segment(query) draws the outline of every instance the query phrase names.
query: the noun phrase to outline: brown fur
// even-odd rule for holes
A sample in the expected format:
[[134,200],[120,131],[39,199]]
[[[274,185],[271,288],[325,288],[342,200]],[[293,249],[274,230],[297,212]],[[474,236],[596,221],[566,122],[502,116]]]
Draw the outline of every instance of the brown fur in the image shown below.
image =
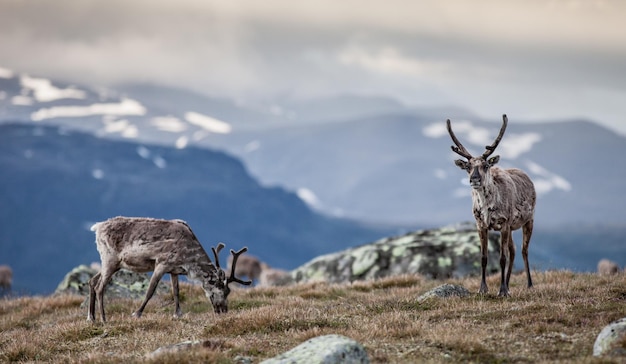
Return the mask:
[[501,250],[500,255],[501,277],[500,296],[509,296],[509,282],[515,256],[515,247],[512,237],[512,231],[522,228],[523,234],[522,254],[526,269],[528,287],[532,287],[532,280],[528,260],[528,248],[533,229],[536,194],[534,185],[526,173],[518,169],[501,169],[495,165],[499,160],[499,156],[488,158],[495,150],[503,135],[507,124],[507,117],[503,114],[503,125],[498,136],[495,141],[481,156],[473,157],[461,144],[452,131],[450,121],[447,119],[447,127],[451,137],[456,146],[451,146],[454,152],[466,158],[468,161],[456,160],[455,164],[468,172],[472,189],[473,212],[481,242],[481,259],[482,275],[480,293],[487,293],[488,289],[486,283],[486,270],[488,255],[488,230],[501,231]]
[[12,287],[12,282],[13,272],[11,268],[9,266],[5,265],[0,265],[0,287],[1,291],[8,292],[10,292]]
[[290,284],[293,282],[290,272],[284,270],[271,267],[265,263],[261,263],[261,273],[259,279],[259,286],[282,286]]
[[[246,277],[251,280],[257,283],[261,275],[262,268],[262,264],[258,258],[250,255],[246,255],[240,257],[237,262],[237,264],[234,271],[236,276],[241,277]],[[232,261],[233,259],[231,255],[228,260],[228,267],[232,269]]]
[[[153,272],[145,298],[138,310],[132,315],[140,318],[147,303],[153,295],[157,285],[164,274],[169,273],[171,277],[173,295],[175,302],[175,316],[180,317],[182,313],[179,303],[179,288],[178,275],[187,275],[191,279],[199,281],[217,313],[227,312],[227,298],[230,291],[228,284],[233,281],[245,284],[251,284],[238,279],[232,274],[227,280],[225,272],[218,266],[217,255],[224,244],[218,244],[217,250],[213,247],[217,268],[211,261],[190,227],[183,220],[165,220],[137,217],[116,217],[93,225],[91,230],[95,231],[97,248],[101,258],[101,270],[89,281],[90,289],[89,308],[87,320],[95,321],[95,300],[99,301],[102,320],[106,322],[104,307],[104,290],[114,273],[122,268],[137,272]],[[244,248],[236,253],[231,250],[231,254],[237,257],[248,249]]]

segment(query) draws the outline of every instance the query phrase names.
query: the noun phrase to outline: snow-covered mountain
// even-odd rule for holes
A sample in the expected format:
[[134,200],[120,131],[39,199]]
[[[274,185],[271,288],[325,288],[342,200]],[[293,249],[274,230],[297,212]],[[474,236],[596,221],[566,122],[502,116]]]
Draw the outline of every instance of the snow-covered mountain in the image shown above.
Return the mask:
[[[454,131],[470,151],[478,154],[493,140],[501,125],[500,115],[484,121],[465,109],[451,107],[413,109],[389,99],[353,95],[315,100],[284,100],[263,106],[209,97],[179,89],[150,85],[125,85],[114,91],[64,83],[0,68],[0,124],[24,124],[26,135],[47,153],[44,164],[28,164],[40,161],[41,149],[4,143],[3,189],[0,196],[13,207],[0,209],[5,224],[13,229],[1,229],[0,245],[25,266],[58,244],[44,244],[36,253],[24,248],[26,243],[15,240],[15,228],[34,233],[28,243],[53,235],[58,243],[69,239],[74,243],[92,240],[81,224],[91,212],[88,206],[97,206],[97,219],[124,211],[163,217],[163,202],[142,199],[142,193],[152,189],[152,196],[169,196],[162,182],[180,181],[193,188],[182,200],[195,202],[196,193],[209,189],[215,198],[226,192],[232,199],[219,206],[226,208],[231,220],[220,220],[219,227],[230,240],[249,241],[265,236],[258,247],[270,262],[286,268],[340,244],[358,244],[379,230],[340,220],[311,215],[301,202],[325,214],[399,226],[400,231],[472,220],[470,194],[466,173],[454,166],[455,155],[445,128],[445,118],[452,119]],[[534,267],[592,270],[599,258],[621,256],[624,227],[626,164],[626,139],[590,121],[572,120],[522,124],[509,114],[509,127],[497,151],[501,156],[500,166],[522,168],[530,174],[539,193],[531,256]],[[263,207],[250,211],[245,198],[227,167],[211,167],[220,177],[222,192],[215,192],[211,176],[200,173],[205,159],[214,160],[211,149],[220,149],[242,160],[246,168],[261,185],[245,176],[248,183],[266,201],[276,200],[277,217],[269,223],[254,217],[267,215]],[[192,212],[181,204],[164,216],[189,219],[200,234],[214,237],[214,225],[202,226],[206,214],[221,214],[196,201]],[[48,198],[57,194],[79,208],[57,214]],[[177,152],[193,154],[195,159],[172,164]],[[87,245],[77,257],[95,257],[93,246]],[[157,171],[170,172],[169,179],[155,180]],[[306,248],[287,249],[293,241],[306,243]],[[286,221],[285,216],[308,216],[306,225],[301,218]],[[35,168],[38,174],[30,178],[23,168]],[[125,171],[117,176],[109,172],[122,166]],[[32,224],[52,218],[55,224]],[[132,195],[122,192],[130,184]],[[236,225],[244,219],[244,230]],[[276,240],[284,247],[276,251]]]
[[[149,85],[126,85],[115,91],[95,90],[34,77],[4,69],[0,73],[0,121],[20,121],[55,125],[90,132],[100,137],[158,143],[183,148],[191,145],[220,148],[241,158],[254,176],[267,185],[281,185],[295,192],[314,208],[329,214],[383,223],[437,225],[471,218],[469,190],[465,173],[453,165],[456,156],[449,148],[451,142],[445,128],[445,118],[451,118],[457,134],[470,150],[479,153],[492,141],[502,122],[498,114],[489,120],[482,120],[466,110],[455,108],[412,109],[387,98],[348,96],[315,100],[286,100],[264,107],[208,97],[183,90]],[[577,120],[528,124],[515,121],[515,115],[509,115],[509,127],[497,151],[501,156],[501,166],[522,168],[530,174],[539,193],[537,220],[547,225],[582,222],[620,224],[626,197],[622,192],[626,168],[624,159],[618,157],[626,152],[626,139],[589,121]]]

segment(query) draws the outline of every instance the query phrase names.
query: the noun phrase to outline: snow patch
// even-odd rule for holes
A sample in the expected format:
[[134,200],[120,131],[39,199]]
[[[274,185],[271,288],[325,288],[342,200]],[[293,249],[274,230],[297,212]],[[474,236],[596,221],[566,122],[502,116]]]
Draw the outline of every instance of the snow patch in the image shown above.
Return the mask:
[[526,166],[529,172],[535,175],[532,179],[537,193],[540,194],[544,194],[552,190],[556,189],[568,192],[571,191],[572,187],[571,183],[564,178],[550,171],[536,163],[531,161],[526,161]]
[[153,162],[157,167],[162,169],[166,167],[167,165],[167,163],[165,159],[160,156],[157,156],[153,158]]
[[178,118],[173,116],[167,116],[163,117],[155,117],[150,119],[150,123],[158,129],[162,131],[170,132],[175,133],[179,133],[184,131],[187,129],[187,125]]
[[116,120],[114,119],[110,120],[108,119],[104,119],[105,126],[103,130],[106,133],[119,133],[122,137],[127,138],[135,138],[138,136],[139,132],[138,128],[125,119]]
[[227,123],[209,116],[194,112],[187,112],[184,117],[186,121],[192,124],[202,128],[210,132],[222,134],[227,134],[232,131],[232,127]]
[[53,86],[50,80],[41,78],[33,78],[27,75],[22,75],[20,78],[20,82],[23,87],[32,90],[36,100],[40,102],[48,102],[66,98],[79,99],[86,99],[86,92],[71,87],[62,89]]
[[498,150],[503,158],[516,159],[522,154],[529,152],[532,148],[533,145],[541,140],[541,135],[537,133],[525,133],[523,134],[511,134],[498,146]]
[[0,67],[0,78],[2,78],[9,79],[14,77],[14,73],[12,70]]
[[146,108],[135,100],[126,98],[117,103],[98,103],[87,106],[60,106],[48,108],[43,108],[31,114],[31,121],[40,121],[45,119],[63,117],[80,117],[96,115],[115,115],[119,116],[124,115],[144,115],[146,112]]
[[147,159],[149,159],[151,154],[150,150],[144,146],[138,146],[136,150],[137,154],[142,158]]
[[[453,127],[454,133],[473,155],[478,155],[484,153],[486,145],[490,145],[495,139],[496,135],[492,135],[490,129],[474,126],[470,121],[464,120],[453,122]],[[521,155],[532,150],[533,145],[541,140],[541,135],[537,133],[525,133],[521,134],[506,134],[498,147],[497,152],[502,158],[515,159]],[[447,127],[445,123],[434,123],[425,127],[422,131],[423,135],[432,138],[438,138],[448,136]],[[473,152],[471,146],[478,146],[478,152]]]
[[199,141],[205,138],[210,134],[208,131],[204,130],[199,130],[195,132],[194,132],[192,136],[192,139],[195,141]]
[[308,205],[315,208],[319,208],[321,206],[321,202],[315,194],[314,192],[307,188],[302,187],[304,188],[299,188],[296,192],[297,196]]
[[104,171],[100,169],[93,169],[91,174],[94,179],[100,180],[104,178]]
[[180,136],[175,142],[175,147],[178,149],[183,149],[187,146],[189,141],[187,136]]

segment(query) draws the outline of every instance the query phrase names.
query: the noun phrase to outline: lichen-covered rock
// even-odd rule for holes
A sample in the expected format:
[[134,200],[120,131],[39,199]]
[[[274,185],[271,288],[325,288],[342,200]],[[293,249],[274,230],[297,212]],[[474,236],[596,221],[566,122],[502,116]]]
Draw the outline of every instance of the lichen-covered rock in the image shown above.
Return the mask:
[[416,298],[418,302],[423,302],[431,298],[437,297],[444,298],[453,296],[460,297],[465,297],[471,294],[467,289],[462,286],[450,284],[445,284],[432,289]]
[[[322,281],[337,283],[379,278],[402,274],[419,274],[432,278],[457,278],[480,274],[480,241],[474,223],[467,223],[431,230],[422,230],[395,237],[384,238],[369,244],[318,257],[291,272],[295,282]],[[489,261],[487,269],[488,273],[498,272],[499,268],[499,259],[500,239],[498,233],[492,232],[489,236]]]
[[593,347],[593,356],[603,356],[605,355],[610,356],[626,357],[626,318],[621,319],[613,322],[606,326],[598,335]]
[[297,364],[301,363],[312,364],[336,364],[367,363],[371,362],[363,346],[359,343],[349,338],[339,335],[326,335],[313,338],[278,356],[261,362],[263,364]]
[[[144,297],[148,288],[150,279],[150,275],[146,273],[138,273],[127,270],[121,269],[113,275],[111,281],[107,286],[105,290],[105,296],[109,298],[117,297],[122,298],[140,299]],[[55,291],[58,294],[75,294],[85,296],[89,296],[89,288],[88,281],[99,271],[85,265],[81,265],[68,272]],[[156,294],[166,293],[170,290],[167,284],[162,281],[158,284]]]
[[161,347],[152,352],[147,354],[146,357],[148,359],[154,359],[161,355],[168,354],[174,354],[179,352],[184,351],[190,350],[196,348],[201,348],[211,350],[222,348],[224,346],[224,342],[221,340],[206,340],[202,341],[198,340],[190,340],[186,341]]

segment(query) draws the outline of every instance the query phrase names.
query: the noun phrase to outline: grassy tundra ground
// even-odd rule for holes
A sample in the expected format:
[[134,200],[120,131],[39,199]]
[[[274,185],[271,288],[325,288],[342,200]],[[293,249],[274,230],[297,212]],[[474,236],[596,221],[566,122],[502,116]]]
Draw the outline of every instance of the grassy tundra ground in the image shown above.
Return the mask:
[[[436,362],[607,362],[592,357],[592,347],[598,333],[608,323],[626,316],[626,273],[608,277],[564,271],[534,272],[535,288],[525,289],[526,278],[523,274],[512,276],[510,299],[496,298],[499,276],[489,277],[490,293],[485,296],[475,293],[465,298],[433,299],[420,304],[415,300],[419,295],[443,283],[414,276],[403,276],[348,285],[308,284],[286,287],[241,289],[232,292],[229,313],[218,316],[212,312],[201,290],[197,286],[185,285],[181,287],[183,318],[172,319],[172,296],[153,297],[140,320],[129,315],[141,302],[130,300],[112,300],[106,305],[109,322],[92,324],[86,321],[86,308],[81,308],[82,296],[26,297],[0,300],[0,361],[91,362],[213,362],[230,363],[238,356],[246,356],[257,362],[284,352],[312,337],[333,333],[347,336],[363,343],[373,363]],[[187,340],[202,340],[205,344],[186,351],[146,360],[146,355],[162,346]],[[465,286],[472,292],[478,292],[479,277],[447,281]]]

